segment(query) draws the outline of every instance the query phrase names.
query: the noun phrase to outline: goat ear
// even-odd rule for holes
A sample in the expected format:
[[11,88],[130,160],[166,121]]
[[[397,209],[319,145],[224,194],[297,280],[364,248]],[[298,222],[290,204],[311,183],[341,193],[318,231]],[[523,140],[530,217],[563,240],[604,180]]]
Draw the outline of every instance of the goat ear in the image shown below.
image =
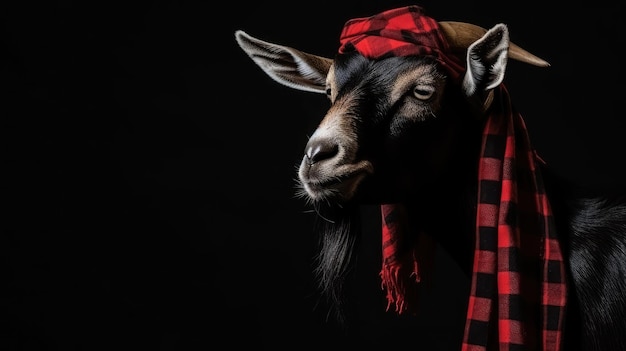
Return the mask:
[[331,59],[307,53],[285,46],[275,44],[260,40],[249,35],[243,31],[239,30],[235,32],[236,41],[243,50],[266,74],[277,82],[293,89],[326,94],[326,80],[332,61]]
[[498,24],[489,30],[480,38],[470,45],[467,50],[467,68],[463,83],[463,86],[467,96],[471,96],[480,91],[485,92],[491,90],[497,86],[503,81],[507,64],[509,44],[509,36],[507,27],[503,24]]

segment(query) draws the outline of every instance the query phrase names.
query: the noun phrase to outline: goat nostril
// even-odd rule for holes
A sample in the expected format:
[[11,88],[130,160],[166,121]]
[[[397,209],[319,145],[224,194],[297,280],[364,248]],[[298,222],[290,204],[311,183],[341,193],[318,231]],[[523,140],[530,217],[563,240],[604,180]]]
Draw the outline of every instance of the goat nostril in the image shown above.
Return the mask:
[[310,142],[306,149],[306,156],[308,160],[309,165],[327,159],[334,157],[338,152],[339,148],[337,144],[329,141],[330,140],[319,140],[314,142]]
[[307,163],[310,166],[314,163],[313,158],[314,157],[313,152],[311,148],[307,148],[307,150],[305,154]]

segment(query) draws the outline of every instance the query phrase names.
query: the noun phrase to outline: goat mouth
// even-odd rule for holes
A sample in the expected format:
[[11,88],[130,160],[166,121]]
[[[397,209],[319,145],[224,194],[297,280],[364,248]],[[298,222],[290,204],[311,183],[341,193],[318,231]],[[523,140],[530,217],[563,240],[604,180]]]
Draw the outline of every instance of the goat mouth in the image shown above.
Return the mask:
[[346,201],[351,199],[354,195],[359,185],[367,175],[373,173],[373,169],[371,163],[367,161],[362,161],[356,164],[340,166],[335,171],[335,175],[326,175],[323,177],[313,177],[309,175],[307,171],[301,171],[300,174],[301,183],[309,199],[314,202],[333,200]]
[[343,175],[341,176],[335,176],[326,180],[320,181],[314,181],[307,183],[312,190],[317,191],[323,191],[329,189],[339,188],[348,184],[358,181],[361,175],[364,176],[365,174],[354,173],[356,174]]

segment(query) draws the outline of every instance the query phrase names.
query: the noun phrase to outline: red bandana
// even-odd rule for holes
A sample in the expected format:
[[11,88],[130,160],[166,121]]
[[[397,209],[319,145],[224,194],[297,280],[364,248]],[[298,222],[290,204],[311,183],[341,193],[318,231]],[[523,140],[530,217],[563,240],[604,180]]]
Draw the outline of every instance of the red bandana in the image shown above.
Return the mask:
[[401,8],[389,10],[368,18],[358,18],[350,20],[346,23],[341,34],[339,53],[345,53],[355,49],[364,56],[371,59],[378,59],[395,56],[433,56],[445,68],[453,80],[460,80],[465,70],[463,63],[458,57],[446,54],[450,51],[448,44],[440,30],[437,22],[431,18],[423,15],[422,8],[417,6],[410,6]]
[[[540,160],[531,146],[522,116],[513,110],[506,88],[501,84],[495,91],[494,101],[486,117],[478,173],[478,196],[473,274],[462,351],[488,350],[488,346],[503,350],[527,349],[532,350],[557,351],[561,349],[566,297],[565,269],[560,247],[555,231],[550,205],[545,193],[540,172],[537,165]],[[436,21],[423,15],[421,8],[416,5],[386,11],[371,17],[354,19],[347,22],[342,32],[340,54],[355,49],[367,58],[376,59],[392,56],[427,55],[432,56],[445,67],[455,81],[461,80],[465,69],[458,58],[452,55]],[[402,204],[382,204],[381,208],[383,220],[383,265],[381,276],[389,303],[400,313],[407,311],[414,296],[416,284],[428,268],[424,250],[433,246],[419,247],[424,241],[417,240],[418,247],[406,247],[405,212]],[[496,336],[497,340],[489,339],[490,334]]]

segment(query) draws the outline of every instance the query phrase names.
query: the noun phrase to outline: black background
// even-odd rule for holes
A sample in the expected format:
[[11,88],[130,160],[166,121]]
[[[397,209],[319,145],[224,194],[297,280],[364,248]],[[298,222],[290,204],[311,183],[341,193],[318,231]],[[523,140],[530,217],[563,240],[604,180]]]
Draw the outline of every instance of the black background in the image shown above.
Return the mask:
[[[312,262],[315,238],[311,228],[313,217],[303,199],[295,197],[295,170],[305,142],[328,106],[325,97],[282,87],[268,78],[235,44],[234,31],[241,28],[256,37],[329,57],[338,48],[338,36],[345,20],[415,3],[399,1],[265,2],[151,1],[116,3],[66,0],[39,4],[5,1],[1,7],[0,108],[2,153],[1,278],[1,314],[7,326],[0,328],[1,350],[172,350],[312,348],[327,344],[370,346],[408,342],[429,350],[447,350],[462,334],[465,296],[455,283],[465,279],[443,253],[439,257],[439,276],[426,296],[423,313],[415,318],[398,318],[386,311],[378,279],[379,258],[377,213],[373,212],[351,288],[350,324],[344,330],[326,319],[327,308],[313,289]],[[561,175],[576,183],[607,191],[625,188],[624,156],[626,124],[622,110],[626,78],[620,52],[625,43],[617,2],[571,2],[556,8],[544,1],[422,1],[428,15],[436,19],[471,22],[487,28],[499,22],[508,23],[512,41],[552,63],[550,68],[539,68],[510,61],[506,81],[515,106],[523,113],[536,149]]]

